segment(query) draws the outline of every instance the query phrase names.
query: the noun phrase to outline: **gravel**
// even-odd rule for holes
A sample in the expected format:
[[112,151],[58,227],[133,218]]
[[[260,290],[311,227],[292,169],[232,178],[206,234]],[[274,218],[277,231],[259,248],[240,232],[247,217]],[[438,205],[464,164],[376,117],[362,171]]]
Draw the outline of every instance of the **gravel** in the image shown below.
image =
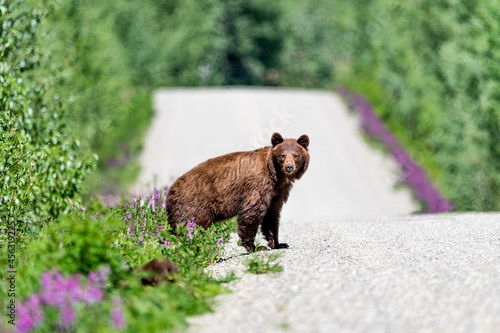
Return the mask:
[[[236,246],[237,235],[226,247],[228,260],[208,267],[214,276],[224,276],[232,270],[242,279],[227,284],[232,293],[216,297],[216,313],[192,318],[190,332],[496,332],[500,332],[500,214],[450,214],[357,220],[318,220],[281,222],[281,239],[290,245],[290,249],[276,250],[282,254],[278,260],[284,272],[258,275],[243,273],[244,250]],[[258,255],[265,256],[271,252],[265,251]]]

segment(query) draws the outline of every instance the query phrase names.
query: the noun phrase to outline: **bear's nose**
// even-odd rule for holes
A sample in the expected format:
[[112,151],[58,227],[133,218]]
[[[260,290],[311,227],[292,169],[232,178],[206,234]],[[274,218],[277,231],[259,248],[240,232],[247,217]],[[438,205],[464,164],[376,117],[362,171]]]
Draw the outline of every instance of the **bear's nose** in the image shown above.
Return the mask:
[[285,170],[288,174],[289,173],[293,172],[294,167],[293,164],[289,163],[287,165],[286,163]]

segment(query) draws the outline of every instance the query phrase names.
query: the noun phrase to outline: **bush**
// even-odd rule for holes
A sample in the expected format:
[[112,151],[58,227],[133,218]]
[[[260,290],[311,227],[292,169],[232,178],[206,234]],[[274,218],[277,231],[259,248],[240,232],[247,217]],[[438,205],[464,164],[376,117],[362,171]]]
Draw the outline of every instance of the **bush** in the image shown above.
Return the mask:
[[33,220],[40,221],[46,218],[57,215],[68,208],[66,197],[74,197],[81,189],[83,179],[95,165],[95,159],[90,155],[82,154],[79,141],[68,133],[66,111],[57,100],[44,97],[54,82],[52,76],[40,80],[33,76],[40,64],[40,56],[37,48],[32,45],[44,12],[33,10],[23,1],[0,2],[0,7],[3,11],[0,47],[0,103],[1,107],[0,130],[0,210],[4,216],[3,221],[14,221],[18,223],[16,227],[20,237],[27,227],[33,227]]
[[[124,51],[114,29],[113,3],[92,0],[90,1],[63,1],[51,3],[36,35],[35,43],[42,61],[35,74],[39,77],[54,77],[49,96],[57,96],[67,111],[69,129],[80,137],[85,149],[95,152],[99,152],[108,134],[120,123],[130,101],[134,95],[130,81],[130,75]],[[33,3],[33,8],[37,8],[39,4]]]

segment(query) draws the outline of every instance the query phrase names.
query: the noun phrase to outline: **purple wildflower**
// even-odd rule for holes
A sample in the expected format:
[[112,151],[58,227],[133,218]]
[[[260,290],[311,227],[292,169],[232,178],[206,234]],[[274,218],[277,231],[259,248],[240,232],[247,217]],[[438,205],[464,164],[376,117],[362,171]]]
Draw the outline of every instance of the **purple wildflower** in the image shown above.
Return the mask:
[[85,215],[86,207],[84,204],[81,209],[82,209],[83,215]]
[[72,201],[68,196],[67,198],[69,201],[72,209],[74,209],[74,206]]
[[82,291],[80,287],[80,280],[78,275],[75,275],[75,276],[65,279],[63,289],[64,287],[64,291],[66,294],[67,300],[71,303],[76,303],[81,300],[82,295]]
[[18,305],[17,304],[17,308],[18,316],[19,316],[17,330],[15,330],[19,333],[23,333],[28,332],[32,330],[36,327],[37,324],[36,324],[30,309],[28,306],[22,303]]
[[44,292],[42,295],[43,302],[49,305],[61,307],[64,303],[65,295],[65,290],[64,281],[58,270],[54,270],[52,271],[48,271],[43,273],[41,278],[41,282]]
[[75,310],[75,306],[82,301],[88,304],[102,301],[103,295],[103,290],[110,271],[109,266],[104,266],[97,272],[91,272],[88,277],[87,285],[83,288],[80,284],[80,276],[76,275],[67,277],[62,276],[57,269],[44,272],[41,277],[42,292],[31,296],[25,303],[21,302],[18,306],[19,320],[17,330],[19,332],[28,332],[34,329],[44,321],[43,308],[44,305],[56,307],[59,311],[61,321],[59,324],[66,330],[70,329],[77,317]]
[[61,314],[62,326],[67,329],[69,329],[73,323],[76,318],[76,314],[72,306],[66,306],[68,307],[60,308],[61,312]]
[[123,313],[123,305],[122,300],[118,297],[113,297],[112,301],[113,305],[111,311],[112,325],[117,329],[122,329],[126,328],[126,324],[125,317]]
[[220,246],[222,244],[223,240],[223,238],[220,238],[217,242],[217,246]]
[[155,188],[155,192],[154,190],[155,194],[154,194],[155,196],[155,201],[158,202],[159,202],[160,196],[160,191]]
[[[196,227],[196,223],[194,221],[194,217],[192,217],[191,220],[191,222],[188,222],[186,225],[186,227],[188,231],[186,234],[186,235],[192,243],[193,239],[193,231],[194,231]],[[195,233],[196,235],[196,232]]]
[[89,282],[87,286],[83,292],[82,299],[85,303],[90,304],[102,301],[103,296],[103,292],[102,291],[96,284]]
[[26,303],[21,303],[17,306],[18,316],[18,321],[17,332],[25,333],[30,331],[34,329],[38,325],[42,323],[44,319],[43,313],[41,307],[41,300],[39,295],[33,295],[28,299]]
[[27,305],[28,307],[31,311],[32,318],[34,322],[38,324],[43,322],[44,318],[43,313],[41,309],[42,301],[40,296],[35,294],[30,297],[27,301]]
[[110,270],[109,266],[105,265],[98,270],[98,272],[90,272],[88,276],[88,282],[95,285],[100,287],[100,288],[104,289],[106,285],[106,280],[107,280],[109,276]]
[[195,229],[196,225],[195,221],[194,223],[195,218],[193,216],[191,219],[191,222],[188,222],[186,226],[188,230],[194,231],[193,230]]
[[151,196],[147,209],[148,208],[151,206],[152,207],[152,211],[155,212],[155,203],[154,196]]
[[125,206],[128,211],[129,207],[128,203],[125,203]]
[[133,201],[133,205],[134,211],[136,209],[137,203],[137,198],[138,197],[134,196]]

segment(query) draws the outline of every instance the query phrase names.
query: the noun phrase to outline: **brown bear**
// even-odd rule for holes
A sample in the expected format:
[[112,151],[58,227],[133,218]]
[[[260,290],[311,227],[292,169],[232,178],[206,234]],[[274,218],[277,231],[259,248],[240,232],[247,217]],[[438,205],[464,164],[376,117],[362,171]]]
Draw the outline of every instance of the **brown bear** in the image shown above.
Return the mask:
[[284,243],[279,244],[278,234],[280,214],[283,205],[287,200],[294,180],[300,179],[307,169],[310,160],[308,151],[309,139],[308,135],[303,135],[296,139],[285,139],[278,133],[274,133],[271,138],[272,145],[257,150],[231,153],[210,159],[198,165],[177,179],[170,188],[167,195],[167,202],[168,222],[174,227],[181,221],[187,222],[194,218],[195,223],[205,228],[209,227],[212,223],[237,216],[238,232],[243,246],[250,252],[255,251],[255,239],[259,225],[271,249],[284,248],[289,246]]

